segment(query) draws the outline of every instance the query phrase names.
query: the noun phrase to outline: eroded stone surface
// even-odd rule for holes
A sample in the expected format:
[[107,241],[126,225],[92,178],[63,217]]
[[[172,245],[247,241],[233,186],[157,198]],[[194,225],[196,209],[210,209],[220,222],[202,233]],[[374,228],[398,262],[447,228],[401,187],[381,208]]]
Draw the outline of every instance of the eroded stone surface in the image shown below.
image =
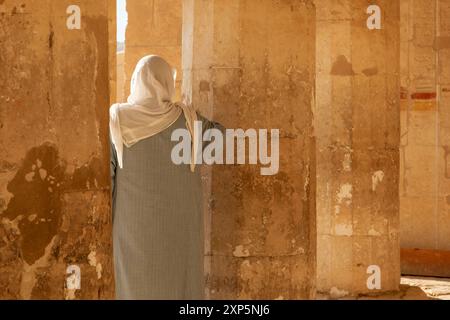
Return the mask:
[[312,125],[315,61],[315,10],[312,1],[247,1],[243,0],[223,1],[206,1],[184,0],[183,33],[183,65],[184,73],[183,92],[205,116],[218,120],[228,128],[280,129],[280,172],[274,176],[261,177],[259,166],[219,166],[204,174],[205,186],[207,289],[210,298],[277,299],[291,299],[310,298],[314,296],[315,270],[315,156]]
[[[107,1],[78,1],[81,11],[81,30],[69,30],[66,26],[68,1],[27,1],[1,0],[0,41],[2,49],[0,53],[0,85],[2,89],[0,99],[0,285],[0,299],[49,299],[82,298],[89,299],[108,298],[113,297],[111,257],[111,226],[109,193],[108,120],[109,90]],[[81,290],[70,293],[66,287],[66,267],[77,264],[81,269]],[[96,252],[96,263],[93,267],[87,259],[92,252]]]
[[[399,245],[399,197],[398,193],[399,169],[399,89],[400,1],[378,1],[382,14],[382,30],[367,29],[367,3],[363,1],[336,1],[316,0],[317,18],[317,66],[315,128],[317,139],[317,176],[318,284],[318,290],[337,296],[378,291],[390,291],[398,289],[400,274]],[[381,290],[370,290],[367,285],[369,266],[379,266],[381,270]]]

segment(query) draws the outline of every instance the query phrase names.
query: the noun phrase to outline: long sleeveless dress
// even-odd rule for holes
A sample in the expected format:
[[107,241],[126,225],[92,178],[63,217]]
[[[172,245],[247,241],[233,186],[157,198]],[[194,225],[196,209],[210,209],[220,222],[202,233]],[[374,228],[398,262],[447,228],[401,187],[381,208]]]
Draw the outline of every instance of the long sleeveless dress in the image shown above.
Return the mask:
[[[113,212],[113,241],[116,295],[117,300],[158,300],[163,299],[167,300],[204,299],[204,289],[203,258],[204,252],[202,204],[202,191],[199,166],[192,174],[189,165],[174,165],[171,159],[172,148],[179,142],[171,142],[171,133],[178,128],[186,128],[183,114],[172,126],[159,134],[141,141],[130,148],[124,148],[123,158],[124,168],[119,168],[115,148],[111,145],[111,165]],[[219,125],[202,118],[204,131]]]

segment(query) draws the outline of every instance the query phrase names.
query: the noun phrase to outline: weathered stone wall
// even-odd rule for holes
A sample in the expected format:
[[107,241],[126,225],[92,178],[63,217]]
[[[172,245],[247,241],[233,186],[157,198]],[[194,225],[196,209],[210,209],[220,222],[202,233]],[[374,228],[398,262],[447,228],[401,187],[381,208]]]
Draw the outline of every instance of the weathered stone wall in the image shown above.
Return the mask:
[[401,2],[402,34],[401,50],[402,72],[402,89],[401,122],[402,133],[401,148],[401,178],[400,183],[401,205],[401,248],[412,248],[442,250],[450,250],[450,0],[405,0]]
[[[111,221],[110,210],[108,122],[109,93],[108,0],[83,0],[75,2],[81,7],[81,30],[70,30],[66,27],[67,9],[74,2],[65,0],[0,0],[0,139],[0,298],[5,299],[96,299],[113,297],[113,277],[111,261]],[[66,268],[72,264],[81,268],[81,290],[73,291],[66,286]]]
[[[318,290],[338,296],[352,294],[397,290],[400,282],[399,235],[399,129],[400,123],[399,100],[399,19],[400,0],[365,1],[346,0],[340,1],[316,0],[317,14],[317,55],[315,131],[317,138],[317,164],[318,284]],[[367,26],[367,9],[373,3],[381,8],[381,29],[370,30]],[[368,268],[371,264],[381,268],[381,290],[369,290],[367,283],[369,277]]]
[[125,55],[125,83],[123,96],[125,100],[128,97],[131,77],[135,67],[140,58],[150,54],[154,54],[159,55],[168,61],[178,71],[177,82],[178,93],[180,92],[180,88],[182,76],[181,69],[181,61],[182,5],[183,0],[127,0],[128,24],[126,32]]
[[312,128],[312,111],[314,103],[315,41],[315,9],[311,1],[239,0],[185,0],[183,22],[183,92],[204,115],[219,121],[229,128],[280,129],[280,172],[274,176],[260,176],[260,166],[216,166],[210,171],[205,171],[206,255],[207,293],[210,298],[269,299],[302,299],[315,297],[316,236],[315,227],[315,150]]

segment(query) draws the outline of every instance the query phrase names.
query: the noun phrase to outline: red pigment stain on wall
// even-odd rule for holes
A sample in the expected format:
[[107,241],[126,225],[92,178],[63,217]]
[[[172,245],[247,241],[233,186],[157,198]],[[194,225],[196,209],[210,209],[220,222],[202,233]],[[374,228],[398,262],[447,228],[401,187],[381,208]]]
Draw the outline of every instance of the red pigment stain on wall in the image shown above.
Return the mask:
[[432,100],[436,99],[437,95],[436,92],[416,92],[418,93],[413,93],[411,96],[412,99],[417,100]]

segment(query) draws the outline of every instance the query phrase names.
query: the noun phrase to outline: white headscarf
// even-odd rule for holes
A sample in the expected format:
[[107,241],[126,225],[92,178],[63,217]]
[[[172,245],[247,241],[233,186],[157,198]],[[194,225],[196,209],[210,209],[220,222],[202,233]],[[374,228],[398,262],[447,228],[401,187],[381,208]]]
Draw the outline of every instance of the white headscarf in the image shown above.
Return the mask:
[[197,137],[194,137],[194,125],[197,120],[197,115],[195,111],[191,106],[187,106],[182,103],[173,103],[172,100],[175,94],[175,88],[176,70],[172,68],[165,60],[158,56],[152,55],[142,58],[138,63],[132,77],[130,89],[131,93],[126,103],[113,105],[110,109],[110,130],[112,142],[115,147],[120,168],[123,168],[123,145],[129,148],[140,141],[158,134],[171,126],[180,116],[183,112],[186,119],[186,125],[191,135],[192,146],[191,159],[191,171],[194,172],[196,160],[197,148]]

